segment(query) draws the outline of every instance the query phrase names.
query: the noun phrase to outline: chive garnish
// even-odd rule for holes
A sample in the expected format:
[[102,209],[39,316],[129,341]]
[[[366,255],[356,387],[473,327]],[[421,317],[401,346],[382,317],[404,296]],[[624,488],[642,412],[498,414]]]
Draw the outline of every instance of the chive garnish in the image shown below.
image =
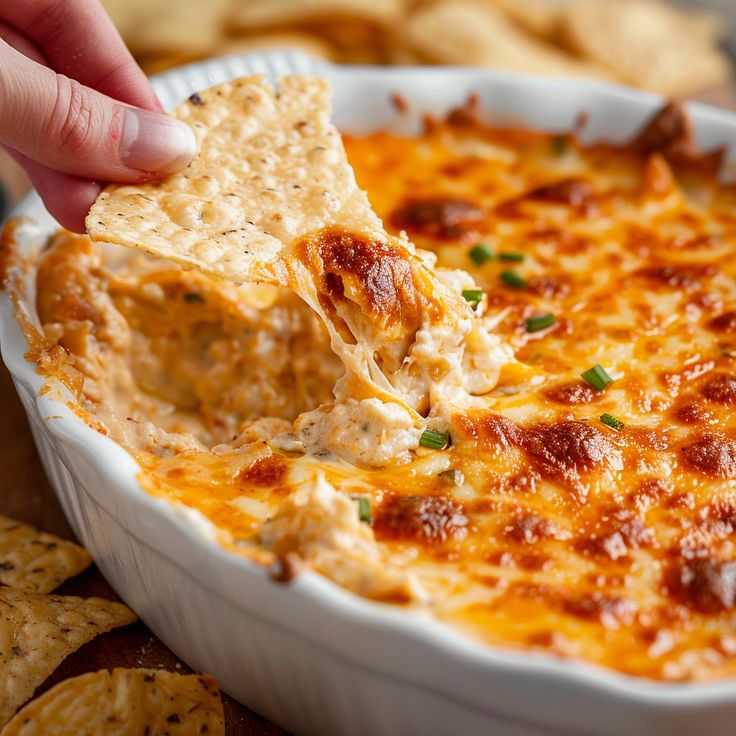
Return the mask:
[[482,301],[483,295],[483,291],[480,289],[467,289],[462,291],[462,295],[465,300],[474,308]]
[[498,259],[503,262],[523,262],[525,258],[525,254],[518,252],[498,252]]
[[357,502],[359,520],[367,524],[372,524],[372,519],[370,503],[368,498],[364,496],[359,496],[355,499]]
[[604,424],[615,430],[620,430],[624,428],[624,423],[608,413],[604,413],[604,414],[600,416],[600,421]]
[[525,321],[526,328],[528,332],[537,332],[553,325],[556,323],[556,317],[551,313],[529,317]]
[[478,243],[467,253],[476,265],[481,266],[487,262],[493,260],[493,253],[487,245],[483,243]]
[[509,286],[513,288],[524,288],[526,285],[526,280],[514,271],[504,271],[499,274],[501,279]]
[[449,445],[450,439],[449,433],[430,429],[426,429],[421,436],[419,442],[420,445],[427,448],[440,450],[444,449]]
[[600,364],[596,364],[591,368],[582,373],[581,376],[590,386],[600,391],[604,390],[607,386],[611,384],[614,380]]

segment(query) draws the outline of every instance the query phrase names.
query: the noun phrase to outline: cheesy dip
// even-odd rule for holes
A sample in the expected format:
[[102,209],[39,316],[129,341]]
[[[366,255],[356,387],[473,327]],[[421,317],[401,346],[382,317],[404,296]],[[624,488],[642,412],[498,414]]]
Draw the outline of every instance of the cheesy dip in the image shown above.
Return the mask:
[[[736,326],[736,191],[716,181],[722,152],[701,153],[693,146],[687,116],[677,104],[666,107],[627,146],[581,145],[575,137],[487,126],[474,100],[442,120],[427,119],[422,135],[410,139],[388,132],[343,137],[349,162],[391,238],[374,242],[335,227],[321,229],[297,246],[298,263],[319,262],[319,282],[312,293],[273,283],[233,283],[133,251],[61,231],[52,238],[37,264],[37,305],[42,332],[25,325],[39,370],[72,388],[84,418],[127,449],[140,464],[143,489],[201,513],[226,547],[270,567],[275,579],[288,580],[304,565],[361,596],[429,614],[489,644],[581,659],[641,677],[668,680],[700,680],[736,674]],[[368,335],[370,376],[351,366],[356,332]],[[19,258],[12,225],[3,236],[6,262]]]

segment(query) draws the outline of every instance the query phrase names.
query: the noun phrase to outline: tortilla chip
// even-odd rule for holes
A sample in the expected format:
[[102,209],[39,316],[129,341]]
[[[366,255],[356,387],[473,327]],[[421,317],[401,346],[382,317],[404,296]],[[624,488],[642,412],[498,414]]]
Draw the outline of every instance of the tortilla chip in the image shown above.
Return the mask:
[[611,74],[600,67],[577,59],[527,34],[510,20],[499,10],[490,5],[482,5],[472,0],[446,0],[437,4],[422,8],[410,17],[406,30],[406,37],[412,48],[426,59],[436,63],[470,65],[543,75],[597,78],[610,78]]
[[513,21],[535,35],[548,40],[553,40],[556,36],[566,0],[489,0],[494,5],[501,10]]
[[157,74],[179,66],[195,62],[203,58],[203,54],[198,54],[193,56],[184,53],[170,52],[164,52],[162,53],[151,53],[137,54],[136,59],[143,70],[149,76]]
[[230,0],[178,0],[174,3],[169,0],[101,0],[104,6],[129,47],[134,54],[178,52],[193,56],[207,52],[222,35],[226,13],[230,5]]
[[0,589],[0,724],[5,724],[18,708],[30,698],[36,690],[67,656],[98,635],[114,628],[131,623],[136,620],[135,614],[123,604],[97,598],[84,599],[70,596],[47,596],[8,589]]
[[29,592],[48,593],[60,585],[64,580],[77,574],[86,568],[92,562],[88,552],[80,546],[51,534],[44,533],[4,516],[0,515],[0,584]]
[[351,231],[371,237],[378,233],[385,238],[379,218],[372,212],[366,195],[357,185],[337,130],[330,123],[330,87],[324,80],[306,77],[289,77],[281,79],[278,93],[258,75],[223,84],[192,97],[173,114],[193,127],[198,140],[199,154],[185,170],[161,182],[106,187],[92,207],[85,224],[92,239],[141,248],[152,254],[240,283],[253,280],[278,284],[286,283],[282,260],[286,249],[298,238],[338,223],[350,226]]
[[283,49],[283,48],[294,49],[308,53],[318,58],[329,60],[336,60],[335,48],[329,43],[317,35],[296,31],[291,32],[282,31],[271,33],[262,33],[244,36],[228,38],[218,43],[213,52],[219,55],[225,55],[239,53],[246,53],[276,48]]
[[355,63],[359,60],[363,63],[381,63],[387,60],[391,35],[386,27],[357,20],[336,18],[316,21],[300,25],[303,29],[329,42],[337,51],[339,60],[343,63]]
[[715,45],[708,29],[701,17],[694,18],[656,0],[620,0],[613,2],[602,0],[574,0],[565,9],[562,20],[563,30],[571,47],[580,53],[607,67],[628,83],[670,96],[682,95],[694,90],[725,83],[730,79],[730,65],[726,56]]
[[178,736],[224,736],[224,716],[218,683],[213,677],[205,675],[182,675],[160,670],[136,669],[115,669],[111,673],[105,670],[81,675],[61,682],[27,705],[3,729],[0,736],[68,736],[80,734],[94,734],[98,736],[140,736],[144,734]]
[[351,19],[391,27],[401,19],[404,9],[404,0],[372,0],[368,3],[364,0],[251,0],[236,4],[230,20],[234,26],[244,29],[253,29],[297,24],[320,20]]

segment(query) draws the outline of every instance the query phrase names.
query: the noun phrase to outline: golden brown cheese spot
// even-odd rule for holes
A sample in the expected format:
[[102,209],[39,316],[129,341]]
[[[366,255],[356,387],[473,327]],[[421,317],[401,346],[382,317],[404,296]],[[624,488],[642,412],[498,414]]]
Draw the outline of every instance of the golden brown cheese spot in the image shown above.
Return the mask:
[[702,288],[702,280],[716,274],[717,270],[714,266],[698,264],[685,264],[676,266],[670,265],[648,267],[640,269],[637,274],[655,286],[662,286],[691,293]]
[[645,154],[666,153],[692,146],[692,130],[689,119],[681,103],[672,102],[660,110],[649,120],[636,139],[632,143],[632,147]]
[[727,311],[710,320],[708,326],[715,331],[720,332],[724,332],[730,334],[736,333],[736,311]]
[[647,156],[657,153],[661,154],[668,162],[678,167],[698,169],[707,174],[715,174],[720,167],[724,156],[724,149],[717,149],[706,154],[701,152],[696,146],[691,122],[681,102],[671,102],[660,110],[650,119],[630,146],[633,151],[640,155]]
[[587,423],[578,421],[560,421],[548,424],[539,424],[521,433],[521,445],[533,462],[543,474],[574,485],[579,483],[581,473],[604,467],[609,462],[618,456],[618,451],[607,437],[597,429]]
[[505,450],[515,446],[519,446],[521,441],[521,431],[519,426],[511,420],[498,414],[486,413],[479,415],[460,414],[455,416],[453,421],[456,432],[463,438],[477,442],[480,450],[500,449]]
[[391,214],[389,221],[394,228],[407,231],[410,235],[418,235],[437,240],[453,240],[466,238],[472,235],[477,225],[485,219],[485,212],[481,207],[465,199],[453,198],[435,198],[420,200],[411,200]]
[[648,478],[641,483],[630,495],[631,500],[637,509],[644,511],[670,496],[674,489],[674,485],[671,480],[667,479],[653,478]]
[[578,405],[590,403],[600,398],[603,394],[582,381],[573,381],[560,384],[551,387],[544,392],[545,397],[557,403],[567,405]]
[[468,519],[461,505],[448,496],[426,496],[390,494],[383,501],[378,508],[373,521],[373,527],[377,540],[391,540],[410,541],[427,545],[443,544],[449,540],[461,541],[467,534]]
[[483,126],[482,120],[483,114],[479,95],[476,93],[471,93],[464,104],[456,108],[451,109],[447,115],[447,123],[451,126],[459,128],[471,128]]
[[607,628],[614,629],[620,626],[630,626],[634,621],[638,608],[634,601],[620,596],[607,595],[597,591],[591,594],[582,596],[578,598],[565,600],[563,606],[565,612],[582,619],[598,621]]
[[602,516],[601,520],[596,524],[593,531],[576,542],[576,549],[586,556],[605,558],[615,561],[628,556],[631,550],[635,550],[650,545],[654,538],[654,534],[635,513],[626,509],[619,509]]
[[717,374],[707,381],[701,390],[704,396],[711,401],[722,404],[732,404],[736,403],[736,376],[729,374]]
[[674,597],[689,607],[703,613],[716,613],[736,609],[736,562],[727,562],[708,559],[686,560],[675,566],[670,572],[668,585]]
[[566,206],[576,210],[579,215],[586,216],[591,215],[598,210],[594,192],[590,184],[586,180],[575,178],[568,178],[546,184],[532,189],[520,195],[501,203],[496,207],[495,214],[504,218],[516,219],[526,217],[524,203],[543,203]]
[[480,449],[501,451],[516,447],[523,451],[536,470],[544,476],[562,482],[576,490],[581,490],[581,475],[596,469],[602,469],[611,464],[619,466],[621,462],[621,454],[606,435],[586,422],[570,420],[536,424],[526,428],[502,416],[491,413],[479,416],[457,415],[454,419],[455,428],[460,437],[477,442]]
[[237,474],[237,479],[248,485],[263,487],[267,487],[279,485],[283,481],[287,471],[287,464],[283,457],[273,454],[258,458],[248,465],[243,467]]
[[397,322],[402,325],[417,324],[419,317],[417,293],[413,282],[412,266],[407,257],[391,244],[378,241],[371,242],[362,237],[338,230],[328,230],[307,241],[306,245],[308,254],[317,254],[322,264],[322,292],[337,302],[349,299],[385,322]]
[[673,414],[674,418],[678,421],[685,424],[699,424],[704,422],[712,417],[712,412],[707,409],[703,406],[697,403],[687,403],[674,409]]
[[712,434],[706,434],[695,442],[681,448],[683,459],[688,466],[704,474],[722,478],[736,478],[736,441],[725,437]]
[[504,529],[505,537],[525,545],[532,545],[544,539],[554,539],[566,536],[561,531],[555,523],[532,512],[523,512],[513,517]]
[[587,181],[576,178],[569,178],[538,187],[528,192],[523,196],[528,199],[566,205],[579,209],[588,209],[594,202],[594,190]]

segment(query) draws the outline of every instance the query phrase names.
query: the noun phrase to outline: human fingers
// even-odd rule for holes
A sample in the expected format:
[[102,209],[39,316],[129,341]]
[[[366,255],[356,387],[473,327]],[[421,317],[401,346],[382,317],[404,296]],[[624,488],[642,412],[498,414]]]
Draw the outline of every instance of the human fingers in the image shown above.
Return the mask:
[[85,218],[91,206],[103,188],[101,183],[52,170],[7,147],[2,147],[23,167],[50,214],[65,228],[74,232],[85,233]]
[[127,106],[32,61],[0,40],[0,142],[53,170],[85,178],[105,181],[136,182],[172,173],[184,167],[196,153],[196,142],[191,128],[181,122],[157,113]]

